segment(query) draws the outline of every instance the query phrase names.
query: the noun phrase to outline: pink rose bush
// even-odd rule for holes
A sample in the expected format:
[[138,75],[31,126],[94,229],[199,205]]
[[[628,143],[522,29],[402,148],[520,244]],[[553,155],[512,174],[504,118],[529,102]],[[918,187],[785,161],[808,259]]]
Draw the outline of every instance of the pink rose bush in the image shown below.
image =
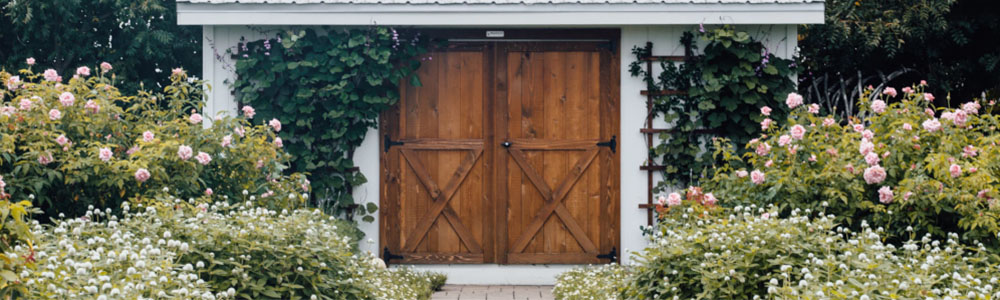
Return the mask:
[[[289,159],[275,133],[280,129],[280,122],[264,125],[253,125],[246,116],[215,119],[207,129],[200,113],[203,96],[202,82],[189,81],[185,72],[171,74],[172,84],[164,88],[164,92],[125,96],[112,83],[109,64],[101,64],[99,73],[85,67],[76,68],[74,77],[65,80],[52,68],[40,75],[24,69],[16,75],[0,72],[0,82],[17,81],[16,87],[0,86],[0,154],[0,176],[7,178],[5,192],[17,195],[34,195],[34,201],[49,217],[62,213],[72,216],[81,215],[87,206],[112,207],[127,199],[152,197],[166,188],[173,194],[185,197],[203,196],[206,188],[212,187],[215,196],[227,196],[237,199],[244,198],[240,191],[247,189],[258,195],[269,190],[281,195],[305,193],[302,174],[285,174],[284,169]],[[271,197],[262,204],[289,207],[302,205],[305,198]]]
[[[726,143],[716,143],[721,156],[729,158],[702,187],[719,197],[721,205],[755,204],[759,205],[776,204],[785,209],[795,208],[821,210],[834,214],[841,222],[855,226],[863,220],[877,227],[882,227],[893,237],[911,236],[904,228],[912,227],[917,235],[931,234],[942,238],[946,232],[959,232],[964,240],[996,244],[1000,226],[1000,150],[994,144],[1000,140],[1000,118],[993,114],[995,107],[984,101],[967,101],[954,108],[936,107],[920,85],[915,85],[898,94],[891,90],[875,95],[868,89],[860,101],[861,114],[843,122],[828,121],[834,118],[814,115],[792,94],[788,98],[789,107],[795,107],[781,126],[771,126],[759,137],[746,145],[749,153],[739,157]],[[789,151],[770,151],[769,144],[787,147]]]

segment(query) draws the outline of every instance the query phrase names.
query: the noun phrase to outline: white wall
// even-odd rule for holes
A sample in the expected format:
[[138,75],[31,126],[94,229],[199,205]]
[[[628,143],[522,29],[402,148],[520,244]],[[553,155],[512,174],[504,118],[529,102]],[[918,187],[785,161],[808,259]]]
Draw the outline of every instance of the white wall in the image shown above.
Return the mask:
[[[631,50],[633,46],[644,46],[647,41],[653,42],[654,55],[683,55],[683,48],[679,42],[682,32],[689,30],[697,30],[697,25],[683,26],[622,26],[621,56],[621,152],[621,250],[636,251],[647,245],[638,228],[646,225],[646,212],[637,206],[646,201],[647,178],[645,172],[639,170],[648,154],[644,136],[638,131],[644,126],[645,98],[638,93],[645,88],[640,79],[631,77],[627,68],[634,59]],[[205,39],[203,77],[213,85],[205,111],[208,116],[218,113],[235,114],[237,106],[229,85],[234,79],[231,60],[225,50],[235,48],[241,36],[251,40],[260,38],[265,35],[244,26],[205,26],[203,35]],[[462,284],[553,284],[554,276],[573,266],[560,265],[416,265],[415,268],[449,273],[449,283]],[[374,202],[379,204],[379,150],[377,129],[371,129],[355,155],[355,162],[370,181],[355,189],[355,199],[360,203]],[[766,45],[778,56],[791,57],[796,46],[796,25],[791,25],[741,26]],[[367,237],[360,245],[363,251],[378,252],[378,214],[374,223],[362,223],[360,227]],[[660,120],[654,127],[663,128],[669,127]],[[630,257],[626,254],[621,262],[630,263]]]

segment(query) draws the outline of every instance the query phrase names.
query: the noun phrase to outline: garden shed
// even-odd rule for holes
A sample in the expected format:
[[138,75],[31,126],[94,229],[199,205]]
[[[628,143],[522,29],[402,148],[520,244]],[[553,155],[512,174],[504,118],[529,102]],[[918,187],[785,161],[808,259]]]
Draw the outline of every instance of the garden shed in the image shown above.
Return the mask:
[[238,105],[230,84],[236,79],[226,50],[262,36],[261,29],[309,26],[387,26],[417,30],[448,41],[447,47],[436,49],[417,71],[423,85],[402,84],[398,104],[380,117],[378,128],[370,130],[353,158],[370,181],[354,189],[356,202],[379,204],[377,221],[360,225],[371,243],[361,242],[362,249],[377,253],[391,265],[401,264],[448,273],[451,284],[552,284],[555,275],[579,264],[628,263],[627,249],[643,249],[646,240],[639,229],[650,222],[653,178],[647,159],[654,130],[670,127],[664,121],[647,119],[647,85],[628,70],[637,57],[630,50],[653,44],[651,60],[684,60],[685,49],[680,42],[682,34],[717,25],[734,25],[764,43],[769,51],[780,57],[793,57],[797,44],[797,25],[823,22],[823,0],[324,0],[178,0],[178,23],[204,27],[203,77],[213,85],[204,113],[237,115]]

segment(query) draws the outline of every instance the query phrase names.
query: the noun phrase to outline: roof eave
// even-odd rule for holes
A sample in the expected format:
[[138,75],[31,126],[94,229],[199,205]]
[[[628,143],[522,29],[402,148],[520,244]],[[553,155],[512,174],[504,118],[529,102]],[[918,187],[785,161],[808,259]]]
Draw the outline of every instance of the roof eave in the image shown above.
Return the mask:
[[311,4],[214,4],[178,2],[177,7],[179,25],[339,25],[352,26],[373,24],[399,26],[582,26],[669,25],[711,24],[816,24],[823,23],[824,6],[823,2],[734,4],[729,3],[602,3],[496,4]]

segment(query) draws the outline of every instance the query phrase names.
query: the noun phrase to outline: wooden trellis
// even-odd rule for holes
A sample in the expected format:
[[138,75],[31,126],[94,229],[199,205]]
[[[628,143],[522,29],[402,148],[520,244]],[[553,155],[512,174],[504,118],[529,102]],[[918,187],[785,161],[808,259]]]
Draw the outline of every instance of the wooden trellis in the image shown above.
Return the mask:
[[[662,90],[657,87],[655,83],[647,82],[647,88],[639,93],[646,97],[647,114],[645,127],[639,131],[646,135],[646,142],[648,147],[652,148],[654,136],[656,134],[673,132],[673,129],[653,128],[653,122],[656,115],[652,113],[654,107],[653,105],[655,97],[675,95],[687,95],[687,90]],[[639,209],[645,209],[647,213],[647,225],[653,225],[653,210],[655,209],[653,192],[654,182],[654,172],[666,170],[666,165],[656,165],[654,160],[655,156],[650,148],[647,159],[647,163],[639,168],[647,173],[647,201],[643,204],[639,204]],[[653,76],[653,62],[685,62],[693,58],[692,52],[690,47],[685,47],[685,54],[682,56],[658,56],[652,55],[653,46],[652,42],[647,42],[645,51],[648,55],[640,60],[645,62],[647,75]]]

